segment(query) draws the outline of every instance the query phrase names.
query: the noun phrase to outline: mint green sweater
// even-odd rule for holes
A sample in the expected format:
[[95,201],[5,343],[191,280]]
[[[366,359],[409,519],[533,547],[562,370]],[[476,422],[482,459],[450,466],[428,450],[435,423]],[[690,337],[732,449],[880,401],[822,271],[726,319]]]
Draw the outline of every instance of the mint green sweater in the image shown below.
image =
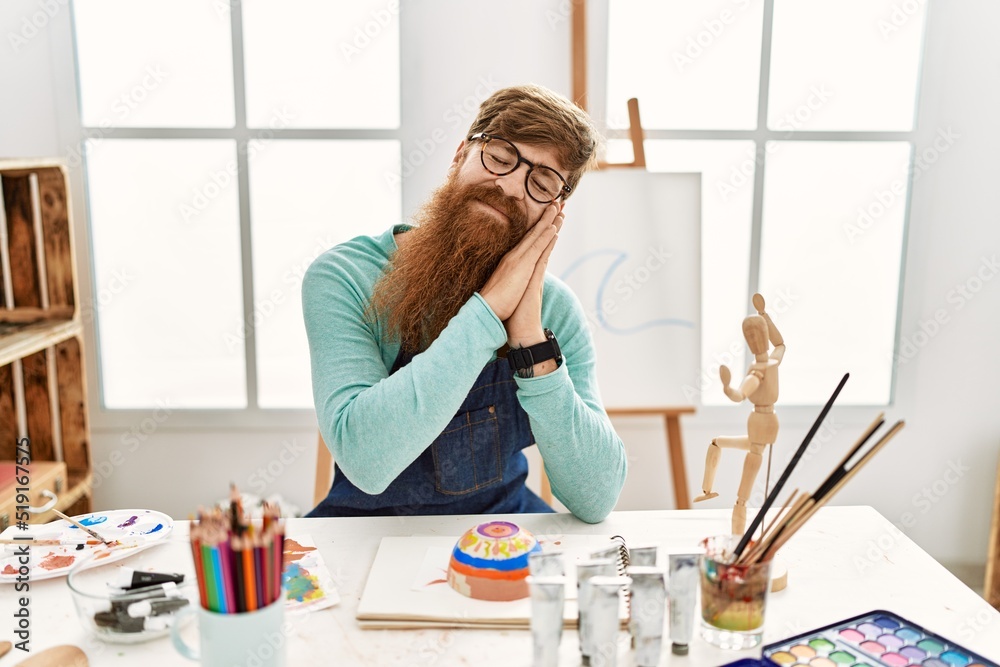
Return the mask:
[[[313,391],[320,431],[342,472],[364,493],[379,494],[434,441],[456,413],[484,366],[496,358],[496,352],[507,340],[503,324],[478,293],[463,306],[428,349],[414,357],[411,363],[390,376],[389,372],[399,351],[399,342],[387,342],[380,325],[368,325],[363,313],[376,284],[396,246],[393,234],[408,229],[401,224],[376,237],[358,237],[333,248],[317,258],[305,274],[302,289],[304,319],[310,347]],[[627,473],[626,453],[602,406],[596,381],[594,349],[582,306],[565,284],[547,274],[543,291],[542,324],[555,333],[566,361],[556,371],[537,378],[516,378],[518,400],[528,416],[555,497],[580,519],[592,523],[602,521],[615,506]]]

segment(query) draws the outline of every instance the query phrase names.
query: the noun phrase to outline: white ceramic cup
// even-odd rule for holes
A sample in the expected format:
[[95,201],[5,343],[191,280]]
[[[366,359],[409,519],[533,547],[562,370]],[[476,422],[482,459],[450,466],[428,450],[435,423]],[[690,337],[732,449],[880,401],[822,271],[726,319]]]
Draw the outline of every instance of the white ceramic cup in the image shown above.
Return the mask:
[[276,601],[263,609],[250,612],[228,614],[209,611],[199,606],[183,613],[192,613],[196,615],[200,647],[192,647],[185,642],[180,633],[181,623],[175,623],[171,632],[173,644],[177,651],[190,660],[200,661],[205,667],[234,667],[240,665],[259,667],[285,667],[287,639],[283,628],[284,610],[284,595]]

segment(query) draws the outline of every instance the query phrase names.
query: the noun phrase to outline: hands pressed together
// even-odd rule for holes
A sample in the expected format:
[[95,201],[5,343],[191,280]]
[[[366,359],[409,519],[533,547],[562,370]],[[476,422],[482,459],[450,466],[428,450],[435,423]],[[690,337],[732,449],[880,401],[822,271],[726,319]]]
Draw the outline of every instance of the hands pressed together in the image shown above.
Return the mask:
[[496,270],[486,283],[480,293],[494,312],[504,323],[508,336],[508,344],[513,348],[528,346],[545,341],[545,337],[541,321],[541,304],[545,270],[564,220],[561,203],[552,203],[545,208],[540,218],[529,230],[517,245],[504,256]]

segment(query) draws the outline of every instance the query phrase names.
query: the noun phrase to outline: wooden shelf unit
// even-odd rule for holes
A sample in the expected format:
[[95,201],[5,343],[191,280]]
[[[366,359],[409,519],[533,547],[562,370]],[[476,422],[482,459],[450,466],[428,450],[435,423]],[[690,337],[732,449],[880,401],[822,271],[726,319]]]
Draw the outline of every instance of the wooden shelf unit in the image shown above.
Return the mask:
[[[73,234],[69,184],[65,165],[59,159],[33,159],[29,160],[0,160],[0,460],[14,460],[17,441],[24,434],[31,440],[32,461],[62,461],[66,464],[68,481],[55,507],[68,514],[91,512],[92,474],[86,383]],[[43,523],[56,517],[50,512],[32,515],[32,523]],[[43,504],[44,500],[33,498],[32,505]]]

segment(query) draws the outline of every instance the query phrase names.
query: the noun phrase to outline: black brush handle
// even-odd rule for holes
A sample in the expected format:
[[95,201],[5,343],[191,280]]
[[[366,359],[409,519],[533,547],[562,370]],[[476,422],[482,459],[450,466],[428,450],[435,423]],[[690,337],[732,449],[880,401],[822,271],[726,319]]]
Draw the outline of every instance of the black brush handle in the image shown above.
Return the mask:
[[816,433],[849,377],[849,373],[846,373],[823,408],[789,463],[786,467],[749,527],[734,550],[734,559],[739,557],[748,545],[753,534],[759,526],[767,512],[775,500]]
[[812,496],[815,502],[827,495],[830,491],[849,471],[847,465],[854,457],[868,442],[877,430],[885,423],[885,419],[881,419],[865,434],[863,438],[849,453],[844,462],[844,465],[833,472],[816,491]]

